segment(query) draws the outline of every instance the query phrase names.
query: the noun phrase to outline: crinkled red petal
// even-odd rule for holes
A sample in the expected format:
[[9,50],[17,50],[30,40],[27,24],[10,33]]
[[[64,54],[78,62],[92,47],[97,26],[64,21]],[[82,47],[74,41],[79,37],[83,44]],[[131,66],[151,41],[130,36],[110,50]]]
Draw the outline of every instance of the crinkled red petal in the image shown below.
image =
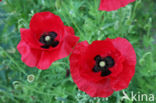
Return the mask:
[[23,40],[32,48],[41,49],[40,46],[39,41],[37,41],[37,40],[34,36],[34,35],[31,31],[30,29],[21,28],[20,31],[22,40]]
[[21,55],[21,59],[24,63],[30,67],[35,67],[37,65],[41,55],[41,51],[39,51],[36,49],[31,48],[24,40],[21,40],[17,47],[18,50]]
[[60,17],[56,15],[52,14],[54,13],[48,12],[39,12],[41,13],[36,13],[32,18],[30,22],[30,28],[32,32],[33,32],[36,37],[37,38],[39,39],[42,34],[45,33],[50,32],[54,32],[58,34],[58,36],[62,36],[64,33],[64,25]]
[[130,42],[126,39],[119,37],[115,39],[112,39],[112,42],[115,48],[119,51],[120,51],[120,52],[124,57],[126,59],[127,63],[131,65],[135,65],[136,63],[136,54],[134,49]]
[[99,10],[110,11],[116,10],[122,7],[124,7],[130,3],[136,1],[134,0],[101,0],[100,3]]
[[111,84],[112,88],[116,91],[121,90],[127,88],[135,72],[136,58],[135,50],[134,50],[132,45],[131,45],[129,41],[123,38],[117,37],[119,38],[113,39],[112,38],[112,42],[115,47],[116,48],[117,48],[125,59],[123,63],[123,69],[121,73],[117,76],[117,78],[115,77],[111,78]]

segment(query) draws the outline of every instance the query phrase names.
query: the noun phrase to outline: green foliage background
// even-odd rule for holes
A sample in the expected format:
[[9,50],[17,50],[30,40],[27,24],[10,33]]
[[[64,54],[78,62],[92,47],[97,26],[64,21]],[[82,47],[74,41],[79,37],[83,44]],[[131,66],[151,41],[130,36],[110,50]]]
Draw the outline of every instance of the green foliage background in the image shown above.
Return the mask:
[[[95,40],[103,40],[108,37],[111,38],[122,37],[126,38],[131,42],[135,49],[137,55],[137,59],[136,72],[128,88],[124,90],[130,97],[132,91],[137,94],[141,93],[146,94],[154,94],[156,97],[156,29],[156,0],[137,0],[133,3],[125,7],[113,12],[98,11],[98,8],[100,0],[3,0],[0,3],[0,103],[134,103],[130,100],[121,101],[123,95],[122,91],[114,93],[111,97],[107,98],[92,98],[87,95],[83,92],[79,91],[71,78],[71,76],[66,78],[66,70],[69,69],[69,64],[68,57],[61,60],[55,61],[52,65],[48,70],[42,71],[36,68],[30,68],[21,61],[19,52],[15,49],[20,40],[19,28],[29,28],[29,23],[31,18],[35,13],[43,11],[50,11],[61,17],[65,25],[72,26],[75,30],[76,35],[81,37],[80,41],[86,40],[90,43]],[[33,74],[35,78],[33,82],[28,82],[27,77],[32,74]]]

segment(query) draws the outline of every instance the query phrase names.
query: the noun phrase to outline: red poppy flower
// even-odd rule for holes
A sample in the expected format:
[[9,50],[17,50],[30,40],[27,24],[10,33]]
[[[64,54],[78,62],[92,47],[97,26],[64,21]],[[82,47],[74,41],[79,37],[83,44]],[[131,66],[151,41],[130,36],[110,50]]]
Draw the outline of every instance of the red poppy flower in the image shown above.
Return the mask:
[[18,50],[22,56],[21,58],[23,62],[27,65],[31,67],[36,67],[43,70],[49,68],[49,67],[52,63],[53,62],[59,59],[63,58],[67,56],[71,53],[72,49],[76,44],[78,42],[79,38],[74,35],[74,31],[72,27],[65,26],[59,16],[57,16],[50,12],[39,12],[41,13],[36,13],[32,18],[30,22],[30,29],[26,29],[22,28],[20,29],[21,35],[21,40],[17,47]]
[[130,3],[136,1],[134,0],[101,0],[99,10],[111,11],[116,10],[122,7],[124,7]]
[[135,52],[131,44],[126,39],[117,37],[119,38],[114,39],[110,39],[108,38],[105,40],[99,41],[95,41],[90,45],[85,41],[78,44],[77,45],[73,51],[70,57],[70,67],[71,73],[73,80],[77,85],[79,89],[85,92],[91,96],[92,97],[107,97],[111,95],[114,91],[118,91],[127,88],[135,72],[136,56]]

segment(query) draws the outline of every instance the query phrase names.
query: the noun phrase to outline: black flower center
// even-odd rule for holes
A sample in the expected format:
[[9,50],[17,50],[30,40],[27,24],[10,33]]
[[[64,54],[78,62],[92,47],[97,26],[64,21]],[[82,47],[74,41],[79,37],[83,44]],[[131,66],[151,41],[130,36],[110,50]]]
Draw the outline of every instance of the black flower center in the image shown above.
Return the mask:
[[45,33],[41,36],[39,41],[43,44],[45,45],[41,46],[43,48],[48,49],[50,46],[55,47],[59,44],[59,41],[55,40],[55,39],[57,36],[58,35],[54,32],[47,32],[49,33]]
[[108,56],[104,58],[103,58],[99,55],[98,55],[93,59],[97,62],[96,63],[92,70],[94,71],[92,72],[101,72],[101,76],[107,76],[111,74],[111,70],[110,72],[109,68],[113,67],[115,63],[112,57]]

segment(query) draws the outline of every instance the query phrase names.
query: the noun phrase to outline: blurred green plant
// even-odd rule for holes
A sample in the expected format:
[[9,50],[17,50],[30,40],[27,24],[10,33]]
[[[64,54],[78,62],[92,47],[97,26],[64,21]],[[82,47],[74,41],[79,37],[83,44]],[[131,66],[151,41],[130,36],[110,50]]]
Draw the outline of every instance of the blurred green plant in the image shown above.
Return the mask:
[[[98,11],[99,1],[95,0],[3,0],[0,4],[0,103],[116,103],[132,103],[132,101],[128,100],[121,101],[123,94],[122,92],[118,92],[114,93],[111,97],[105,98],[92,98],[83,92],[78,90],[71,77],[66,77],[66,71],[69,67],[69,63],[68,58],[56,61],[48,70],[42,71],[35,68],[29,68],[21,61],[20,56],[16,49],[17,44],[20,40],[20,34],[19,32],[20,28],[29,28],[29,22],[31,18],[35,13],[45,11],[50,11],[60,16],[66,25],[74,27],[76,35],[80,37],[80,41],[86,40],[90,43],[95,40],[103,40],[107,38],[107,37],[111,38],[122,37],[127,38],[131,42],[135,49],[137,55],[137,59],[136,72],[134,77],[128,88],[125,91],[129,97],[132,91],[136,93],[140,92],[144,94],[152,94],[156,95],[155,86],[156,88],[156,35],[155,37],[156,31],[154,28],[156,28],[156,2],[153,0],[149,1],[141,0],[137,0],[133,3],[125,7],[113,12]],[[28,78],[32,73],[35,79],[29,83]]]

